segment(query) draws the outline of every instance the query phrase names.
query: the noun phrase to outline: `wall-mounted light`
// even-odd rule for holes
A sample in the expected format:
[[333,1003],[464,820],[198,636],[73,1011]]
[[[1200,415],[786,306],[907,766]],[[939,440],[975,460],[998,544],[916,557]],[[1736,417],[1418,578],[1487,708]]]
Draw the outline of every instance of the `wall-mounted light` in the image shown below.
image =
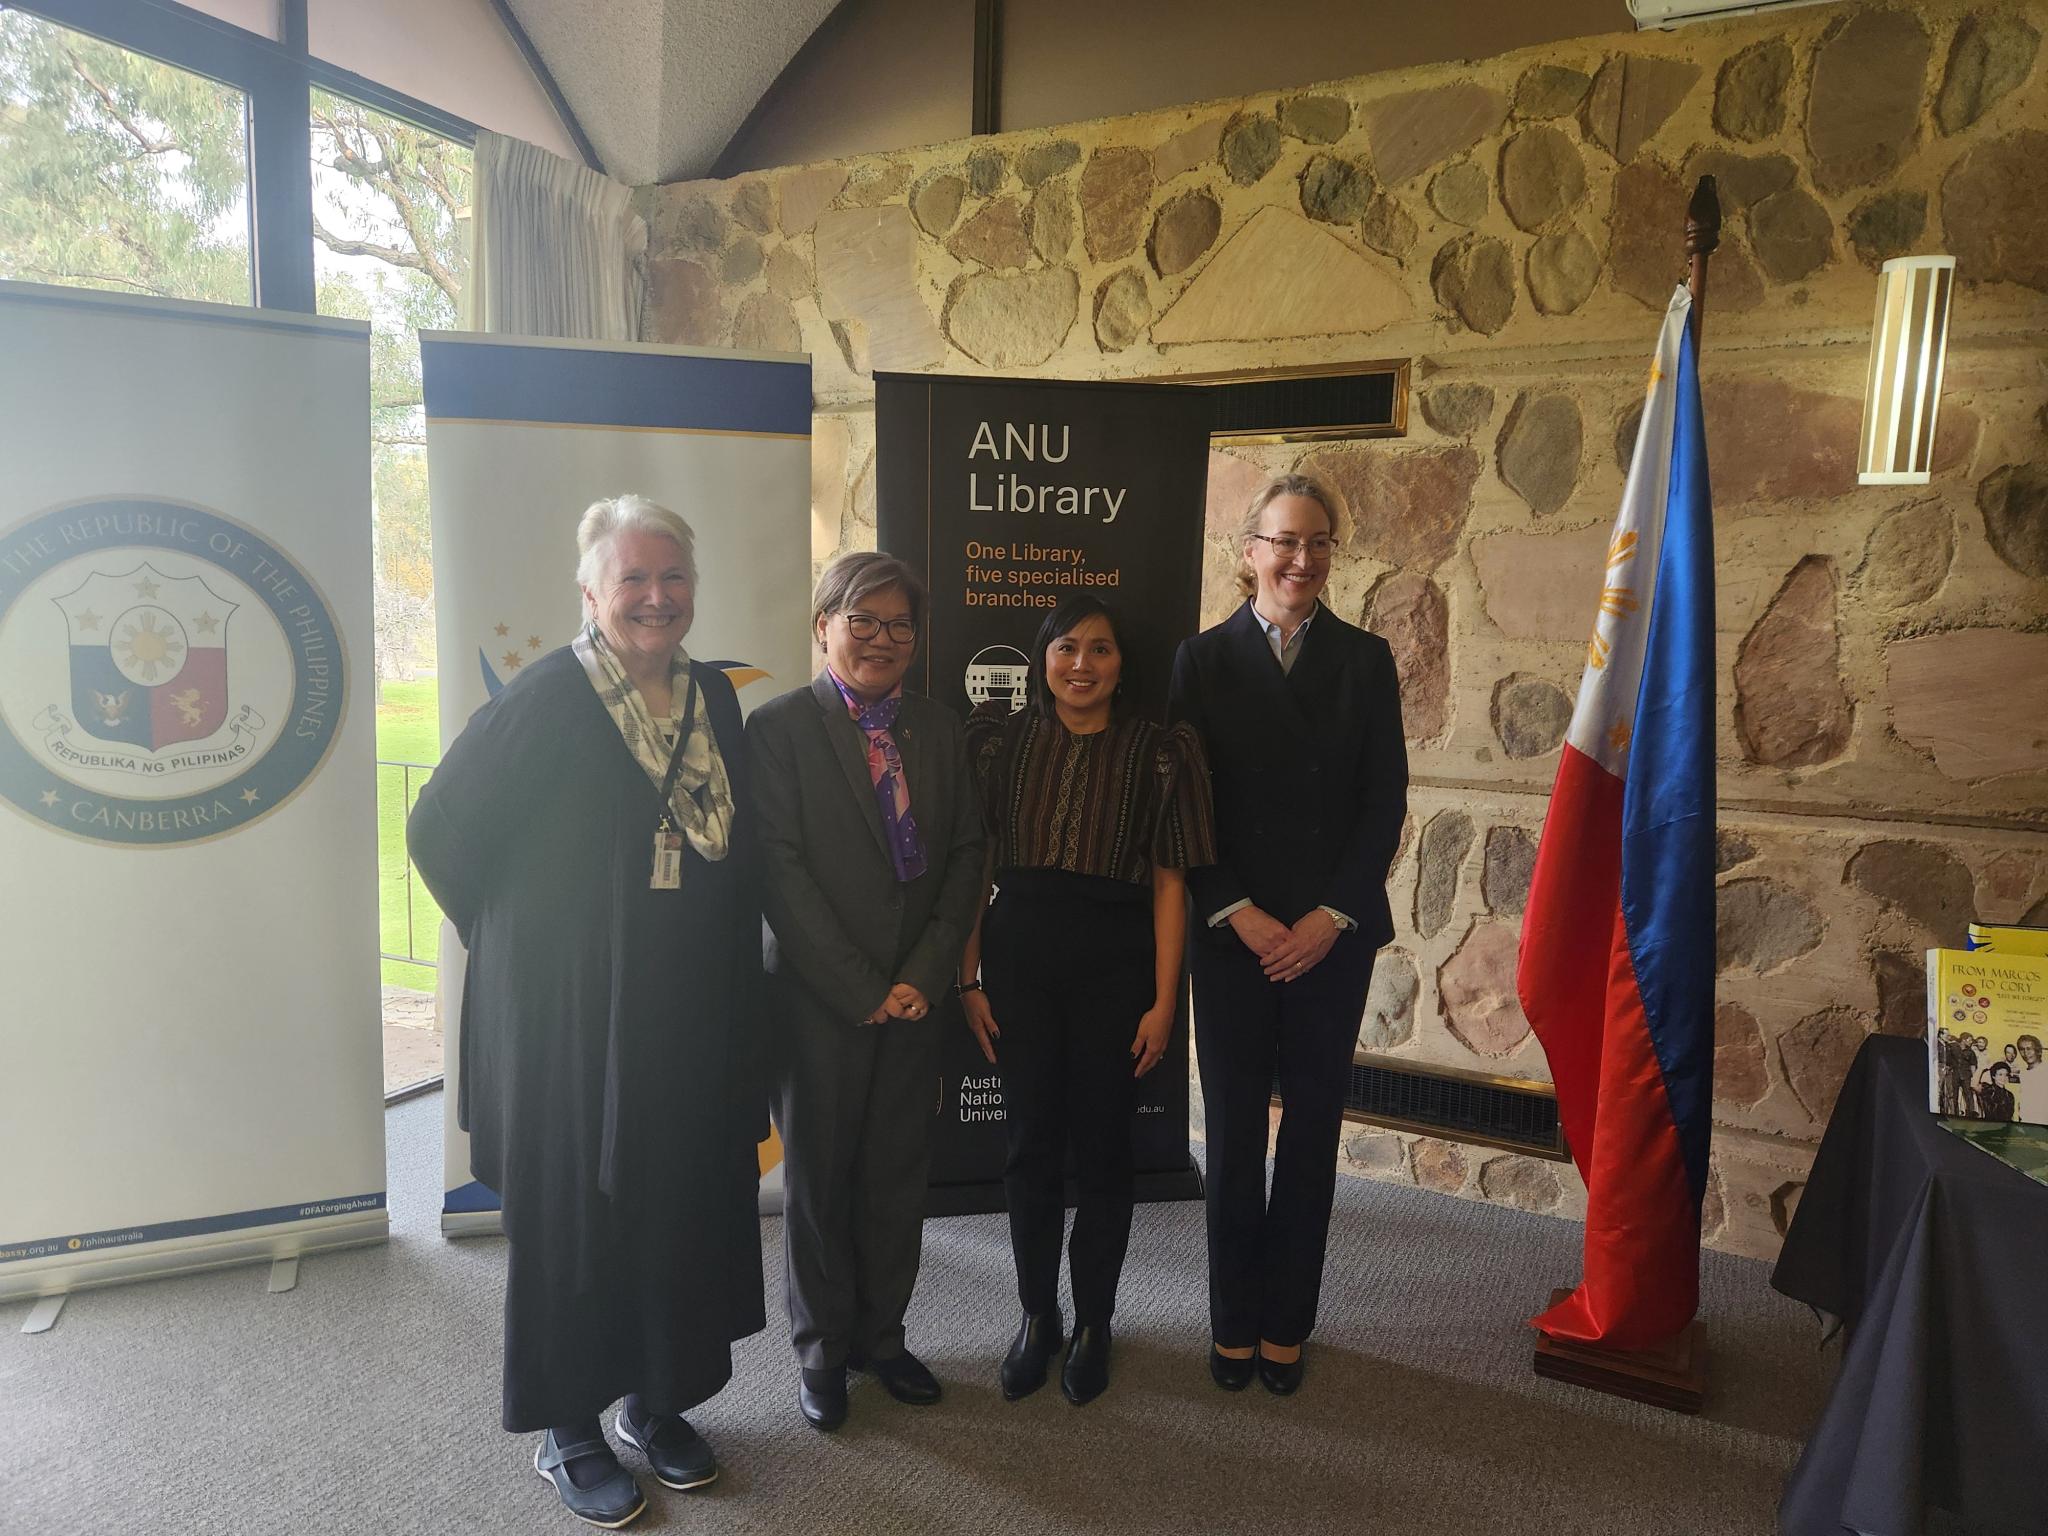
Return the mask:
[[1937,255],[1896,258],[1885,262],[1880,273],[1858,460],[1860,484],[1925,484],[1929,481],[1944,366],[1955,258]]

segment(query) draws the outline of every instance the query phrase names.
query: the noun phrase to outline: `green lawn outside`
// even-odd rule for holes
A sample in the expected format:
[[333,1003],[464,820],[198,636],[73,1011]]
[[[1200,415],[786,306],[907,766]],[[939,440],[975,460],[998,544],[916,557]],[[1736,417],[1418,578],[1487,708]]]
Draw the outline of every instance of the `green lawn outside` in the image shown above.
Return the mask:
[[[437,680],[431,675],[412,682],[385,682],[376,714],[380,950],[387,955],[415,954],[430,962],[437,956],[441,913],[415,872],[411,881],[410,943],[408,939],[407,859],[404,838],[404,821],[428,774],[420,767],[405,769],[398,764],[433,765],[439,761]],[[381,965],[384,984],[432,992],[436,975],[431,966],[385,959]]]

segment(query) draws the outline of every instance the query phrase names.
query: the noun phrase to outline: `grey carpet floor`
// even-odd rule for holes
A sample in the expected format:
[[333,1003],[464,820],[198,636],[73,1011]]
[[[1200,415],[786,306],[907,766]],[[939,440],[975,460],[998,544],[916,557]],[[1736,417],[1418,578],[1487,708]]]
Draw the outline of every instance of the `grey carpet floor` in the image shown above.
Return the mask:
[[[1203,1228],[1199,1204],[1140,1207],[1121,1295],[1111,1390],[1078,1410],[1050,1387],[1018,1405],[1002,1401],[993,1375],[1016,1316],[1005,1224],[999,1215],[930,1221],[911,1320],[913,1344],[948,1384],[943,1405],[909,1410],[858,1376],[846,1429],[825,1437],[800,1421],[780,1309],[779,1222],[762,1223],[770,1329],[738,1346],[732,1385],[691,1417],[721,1454],[724,1476],[699,1494],[660,1490],[636,1530],[683,1532],[1380,1532],[1419,1536],[1731,1536],[1774,1531],[1777,1493],[1822,1402],[1836,1362],[1806,1311],[1769,1291],[1763,1264],[1708,1254],[1702,1300],[1714,1360],[1707,1413],[1688,1419],[1535,1378],[1525,1320],[1555,1282],[1578,1273],[1578,1226],[1422,1191],[1340,1178],[1320,1322],[1299,1396],[1223,1395],[1207,1381]],[[390,1111],[390,1244],[305,1260],[296,1291],[270,1296],[257,1266],[74,1295],[54,1332],[20,1336],[27,1303],[0,1305],[0,1532],[16,1533],[563,1532],[580,1529],[529,1466],[533,1442],[496,1428],[503,1249],[499,1239],[444,1240],[439,1232],[439,1095]]]

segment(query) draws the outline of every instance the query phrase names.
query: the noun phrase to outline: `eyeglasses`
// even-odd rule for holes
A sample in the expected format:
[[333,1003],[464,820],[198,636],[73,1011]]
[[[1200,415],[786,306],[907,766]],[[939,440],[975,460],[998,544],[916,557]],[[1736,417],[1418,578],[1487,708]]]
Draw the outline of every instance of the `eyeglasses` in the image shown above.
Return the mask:
[[909,644],[915,640],[917,632],[915,623],[907,618],[898,618],[885,621],[874,615],[860,612],[844,612],[842,616],[849,632],[855,639],[866,641],[875,639],[885,628],[891,641],[898,644]]
[[1249,536],[1267,542],[1277,556],[1283,560],[1291,560],[1305,549],[1313,561],[1327,561],[1333,554],[1336,541],[1331,535],[1314,536],[1305,540],[1291,534],[1271,535],[1256,533]]

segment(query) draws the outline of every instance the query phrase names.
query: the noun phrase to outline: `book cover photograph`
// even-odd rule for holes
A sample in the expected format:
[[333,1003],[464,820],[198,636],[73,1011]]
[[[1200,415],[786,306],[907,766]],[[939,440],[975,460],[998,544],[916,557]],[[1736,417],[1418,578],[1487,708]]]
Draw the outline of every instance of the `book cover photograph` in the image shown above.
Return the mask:
[[2044,1066],[2044,1041],[2048,1041],[2048,957],[1998,950],[1928,950],[1930,1109],[1942,1117],[1993,1122],[2048,1124],[2048,1066]]

